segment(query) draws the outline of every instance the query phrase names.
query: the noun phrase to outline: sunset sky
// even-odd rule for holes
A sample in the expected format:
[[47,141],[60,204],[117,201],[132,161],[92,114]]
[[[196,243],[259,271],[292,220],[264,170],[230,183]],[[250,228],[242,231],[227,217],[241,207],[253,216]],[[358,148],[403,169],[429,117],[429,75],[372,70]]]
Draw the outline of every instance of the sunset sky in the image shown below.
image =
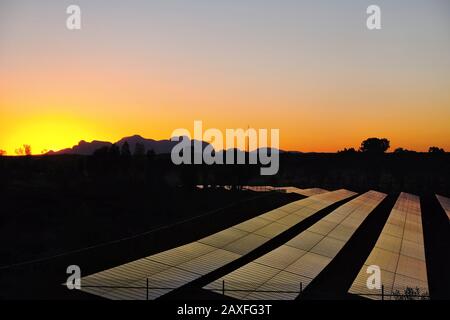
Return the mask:
[[[362,140],[372,136],[391,139],[391,151],[399,146],[423,152],[433,144],[450,151],[450,0],[340,0],[294,0],[151,0],[147,1],[75,0],[0,0],[0,148],[11,154],[22,144],[31,144],[34,153],[71,147],[83,139],[115,141],[125,136],[139,134],[147,138],[167,139],[176,128],[193,129],[193,120],[203,120],[205,128],[280,128],[280,147],[285,150],[314,151],[334,151],[347,147],[358,147]],[[82,30],[72,32],[66,28],[66,7],[71,4],[80,5],[82,12]],[[371,4],[380,5],[382,14],[382,30],[370,31],[366,28],[366,7]]]

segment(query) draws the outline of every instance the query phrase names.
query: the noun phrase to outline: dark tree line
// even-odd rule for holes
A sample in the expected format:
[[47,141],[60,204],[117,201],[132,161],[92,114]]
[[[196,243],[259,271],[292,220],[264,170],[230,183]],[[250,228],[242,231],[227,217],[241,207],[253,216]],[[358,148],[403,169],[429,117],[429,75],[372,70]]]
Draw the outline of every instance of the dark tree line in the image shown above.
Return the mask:
[[[338,153],[307,154],[299,153],[280,153],[280,171],[274,176],[260,176],[260,165],[239,164],[229,165],[208,165],[204,164],[194,165],[174,165],[169,154],[156,154],[151,150],[145,150],[144,146],[136,146],[133,155],[127,143],[100,148],[91,156],[62,155],[58,156],[20,157],[1,157],[0,170],[3,185],[19,180],[40,181],[44,183],[56,183],[62,185],[90,184],[106,188],[112,184],[142,188],[158,193],[179,188],[195,189],[196,185],[205,185],[214,188],[226,185],[238,190],[244,185],[292,185],[300,187],[320,187],[328,189],[345,188],[356,191],[363,191],[371,189],[387,192],[403,191],[417,193],[426,191],[440,193],[444,195],[449,194],[450,168],[450,155],[439,148],[431,148],[429,153],[414,152],[403,149],[397,149],[392,153],[386,153],[390,145],[387,139],[370,138],[362,142],[358,151],[352,148]],[[245,152],[246,164],[250,154]],[[190,157],[195,158],[194,151]]]

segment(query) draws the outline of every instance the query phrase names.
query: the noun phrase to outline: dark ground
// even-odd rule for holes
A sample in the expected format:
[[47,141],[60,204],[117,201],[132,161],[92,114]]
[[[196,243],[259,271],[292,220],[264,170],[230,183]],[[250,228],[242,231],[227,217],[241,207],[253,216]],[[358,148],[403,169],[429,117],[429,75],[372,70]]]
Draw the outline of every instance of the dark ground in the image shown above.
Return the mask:
[[[349,283],[369,253],[386,219],[397,193],[403,191],[421,195],[424,235],[431,298],[448,298],[450,237],[448,219],[433,194],[450,195],[450,154],[389,154],[368,156],[364,154],[281,154],[280,172],[276,176],[260,177],[258,166],[173,166],[165,155],[125,156],[107,153],[90,156],[0,157],[0,286],[0,299],[27,298],[93,298],[88,295],[62,290],[58,284],[66,280],[66,266],[73,264],[80,265],[84,275],[96,272],[198,239],[302,197],[292,194],[239,191],[241,185],[253,184],[290,185],[302,188],[319,187],[331,190],[343,188],[358,192],[364,192],[371,189],[392,194],[361,226],[336,258],[308,288],[304,295],[313,298],[351,298],[346,295]],[[189,297],[213,298],[218,297],[196,288],[269,251],[308,227],[330,211],[324,210],[270,241],[257,250],[173,293],[170,297],[183,297],[190,291]],[[232,185],[233,191],[216,188],[197,190],[195,184]],[[333,283],[333,292],[324,291]],[[60,255],[50,261],[45,258]],[[24,264],[19,263],[30,260],[35,262]],[[88,250],[77,250],[93,246]]]
[[[125,240],[106,244],[79,251],[74,251],[49,259],[0,269],[0,299],[58,299],[89,298],[86,295],[68,290],[59,284],[64,282],[67,277],[66,270],[67,266],[74,264],[80,266],[84,276],[153,254],[170,248],[194,241],[208,235],[295,200],[303,198],[296,194],[287,194],[275,192],[263,194],[245,191],[238,192],[226,191],[218,191],[218,193],[228,192],[240,200],[229,203],[224,209],[210,211],[193,218],[175,220],[169,225],[163,225],[156,228],[151,228],[152,232],[148,232],[136,237],[132,237]],[[214,191],[206,191],[202,196],[214,199]],[[83,243],[82,230],[79,237],[79,244]],[[104,234],[99,232],[97,239],[101,239]],[[189,212],[189,207],[185,205],[184,212]],[[27,252],[27,247],[24,247],[22,252]],[[199,199],[200,195],[196,195],[195,200]],[[67,234],[69,240],[73,235]],[[46,243],[53,248],[57,246]],[[60,242],[57,247],[63,248]]]

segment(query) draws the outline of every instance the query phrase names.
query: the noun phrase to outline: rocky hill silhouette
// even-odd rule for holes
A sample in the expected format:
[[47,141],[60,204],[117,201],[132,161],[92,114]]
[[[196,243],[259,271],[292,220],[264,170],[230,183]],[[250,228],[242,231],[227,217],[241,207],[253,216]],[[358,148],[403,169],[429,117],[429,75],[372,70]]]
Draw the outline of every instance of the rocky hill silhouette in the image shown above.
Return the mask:
[[[139,135],[132,135],[134,136],[125,137],[114,143],[116,145],[120,148],[126,142],[128,142],[131,152],[134,153],[137,144],[143,145],[146,151],[153,150],[157,154],[165,154],[170,153],[172,149],[179,141],[146,139]],[[112,142],[94,140],[91,142],[87,142],[82,139],[79,143],[71,148],[68,148],[57,151],[50,151],[46,154],[53,155],[67,154],[84,155],[91,155],[97,150],[103,147],[108,147],[112,145]],[[202,141],[202,147],[203,149],[210,144],[209,143]],[[193,143],[196,140],[192,140]]]

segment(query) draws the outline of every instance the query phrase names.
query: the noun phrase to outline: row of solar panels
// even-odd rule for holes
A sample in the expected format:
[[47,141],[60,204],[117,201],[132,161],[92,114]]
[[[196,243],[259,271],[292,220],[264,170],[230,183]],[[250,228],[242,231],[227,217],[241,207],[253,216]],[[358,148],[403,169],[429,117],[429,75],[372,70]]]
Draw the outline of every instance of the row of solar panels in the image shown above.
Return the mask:
[[83,289],[88,292],[112,299],[146,299],[146,293],[141,290],[123,288],[117,289],[106,288],[103,286],[142,287],[148,278],[152,288],[162,288],[160,289],[150,289],[149,298],[156,298],[184,285],[246,254],[320,210],[334,203],[354,195],[354,193],[346,190],[337,191],[324,193],[309,197],[286,205],[194,242],[107,270],[89,276],[82,279]]
[[[155,299],[187,284],[247,254],[321,210],[335,203],[355,195],[355,193],[345,190],[326,192],[317,188],[317,193],[309,197],[286,205],[204,238],[194,242],[82,278],[82,290],[110,299]],[[208,290],[219,290],[224,280],[228,286],[225,294],[238,299],[295,299],[298,295],[299,282],[305,287],[330,263],[373,210],[387,195],[374,191],[370,191],[347,202],[286,243],[204,287]],[[428,288],[419,197],[403,193],[399,197],[380,235],[376,244],[351,287],[349,292],[375,299],[382,297],[372,294],[379,293],[378,289],[369,290],[366,284],[368,279],[367,267],[373,265],[380,267],[382,283],[388,293],[408,287],[419,288],[421,292],[427,292]],[[439,197],[440,202],[448,214],[449,198]],[[148,284],[151,289],[143,290]]]
[[283,187],[261,186],[244,186],[243,188],[244,190],[259,191],[280,191],[288,193],[295,193],[306,196],[312,196],[314,195],[324,193],[329,191],[324,189],[318,188],[312,188],[302,189],[295,187]]
[[[275,187],[266,185],[263,185],[259,186],[243,186],[242,189],[244,190],[248,190],[256,192],[279,191],[285,192],[288,193],[295,193],[306,196],[310,196],[322,193],[328,192],[329,191],[324,189],[318,188],[311,188],[303,189],[295,187]],[[202,189],[206,187],[203,185],[197,185],[197,188]],[[227,185],[223,186],[226,189],[232,189],[232,186],[228,186]]]

